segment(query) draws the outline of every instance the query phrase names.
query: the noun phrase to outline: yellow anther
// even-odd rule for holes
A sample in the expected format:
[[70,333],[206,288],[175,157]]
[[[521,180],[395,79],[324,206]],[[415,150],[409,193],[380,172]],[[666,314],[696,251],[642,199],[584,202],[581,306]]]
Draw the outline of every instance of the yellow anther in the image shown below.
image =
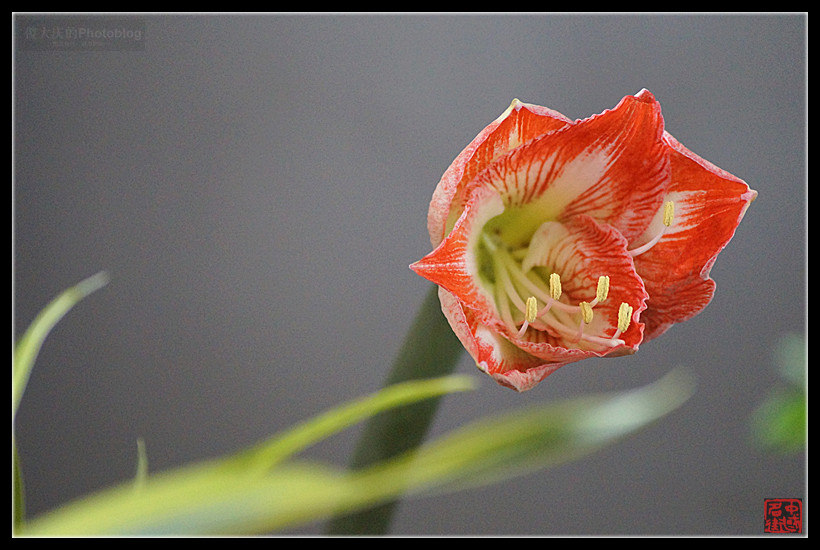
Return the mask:
[[621,302],[618,313],[618,334],[622,333],[626,331],[630,323],[633,311],[633,307],[625,302]]
[[600,276],[598,280],[596,295],[596,302],[601,302],[606,299],[608,295],[610,277],[606,276]]
[[538,310],[536,298],[533,296],[527,297],[526,306],[525,318],[528,323],[532,323],[536,319]]
[[560,277],[557,273],[552,273],[549,278],[550,294],[551,298],[556,301],[561,297],[562,291]]
[[588,302],[580,302],[579,306],[582,315],[583,323],[588,324],[592,321],[593,317],[593,310]]
[[654,245],[658,243],[672,223],[674,218],[674,201],[666,201],[663,206],[662,222],[664,227],[653,236],[649,241],[642,245],[628,250],[628,253],[633,257],[637,256],[651,249]]
[[671,226],[674,216],[674,202],[670,201],[666,201],[664,205],[663,220],[663,224],[667,227]]

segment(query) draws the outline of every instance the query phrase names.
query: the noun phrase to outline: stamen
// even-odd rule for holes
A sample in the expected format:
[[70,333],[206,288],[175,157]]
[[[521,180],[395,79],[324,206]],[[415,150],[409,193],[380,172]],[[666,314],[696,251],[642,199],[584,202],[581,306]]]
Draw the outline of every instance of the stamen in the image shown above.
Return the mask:
[[649,241],[643,245],[628,251],[629,254],[633,257],[637,256],[649,250],[661,239],[673,222],[674,216],[674,201],[668,201],[664,203],[662,220],[663,228]]
[[557,301],[562,293],[561,283],[559,274],[555,273],[552,273],[549,278],[549,297],[544,308],[537,312],[536,316],[540,317],[547,313],[554,304],[564,305]]
[[524,323],[522,325],[518,333],[519,338],[523,337],[530,323],[536,320],[538,310],[537,307],[537,299],[533,296],[529,296],[526,302],[526,307]]
[[535,320],[537,312],[537,301],[534,296],[530,296],[527,300],[526,305],[526,311],[525,320],[528,322],[532,322]]
[[582,320],[584,324],[588,324],[592,321],[593,317],[593,312],[592,308],[588,302],[582,301],[579,305],[582,316]]
[[[512,282],[511,277],[530,294],[541,300],[547,305],[537,313],[537,317],[544,315],[553,305],[564,311],[575,313],[578,311],[578,306],[574,306],[558,301],[562,294],[560,276],[556,273],[551,274],[549,289],[543,287],[547,287],[541,278],[529,273],[524,273],[519,262],[515,261],[510,253],[499,247],[496,251],[496,260],[501,263],[503,271],[500,277],[503,282],[509,285],[508,288],[512,288]],[[519,296],[511,297],[519,311],[524,312],[525,308],[524,303]],[[499,271],[499,266],[496,266],[496,271]]]
[[561,284],[560,277],[558,273],[552,273],[549,279],[550,295],[552,299],[557,301],[560,297],[562,293],[562,289]]
[[674,202],[668,200],[664,205],[663,224],[667,227],[671,226],[674,216]]
[[[548,331],[554,334],[557,332],[560,337],[565,338],[569,341],[577,342],[581,340],[594,344],[607,347],[613,347],[624,344],[623,340],[616,338],[610,338],[603,336],[599,336],[584,334],[582,330],[572,328],[563,323],[553,316],[538,319],[531,324],[532,327],[543,331]],[[582,329],[584,325],[582,321],[581,325]]]
[[617,339],[622,333],[626,331],[629,326],[634,308],[625,302],[621,302],[618,313],[618,326],[617,330],[613,336],[613,339]]
[[510,309],[510,302],[513,302],[520,309],[519,304],[521,300],[510,281],[508,272],[501,263],[500,259],[496,256],[494,264],[494,269],[499,281],[496,286],[496,303],[502,320],[513,333],[516,329]]
[[583,337],[583,333],[584,327],[592,321],[593,317],[593,311],[591,306],[588,302],[582,301],[579,305],[580,310],[582,319],[579,325],[579,329],[577,337],[577,342]]
[[607,299],[609,288],[609,283],[610,279],[609,276],[599,276],[596,292],[596,297],[590,305],[593,306],[600,302],[601,302]]
[[[590,302],[583,302],[578,305],[572,305],[561,302],[562,290],[560,275],[553,272],[549,278],[549,285],[538,276],[530,272],[525,273],[511,251],[493,242],[485,234],[484,239],[493,256],[493,269],[496,275],[495,298],[501,320],[517,338],[523,338],[528,328],[549,332],[558,337],[577,342],[581,340],[592,344],[609,347],[623,345],[624,341],[616,337],[611,338],[584,334],[584,328],[592,319],[592,307],[607,298],[609,287],[609,276],[599,276],[595,298]],[[570,327],[572,323],[569,316],[580,313],[581,317],[580,327],[576,329]],[[519,327],[514,317],[515,309],[523,315],[523,325]],[[538,310],[538,300],[545,301],[544,309]],[[553,307],[558,310],[552,315],[544,315]],[[521,295],[529,295],[525,302]]]

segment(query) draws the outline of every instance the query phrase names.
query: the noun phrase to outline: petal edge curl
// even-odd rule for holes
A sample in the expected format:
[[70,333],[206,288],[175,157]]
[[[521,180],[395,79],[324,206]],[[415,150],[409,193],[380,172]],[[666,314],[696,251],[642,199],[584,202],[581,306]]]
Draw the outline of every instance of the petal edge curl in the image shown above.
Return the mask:
[[480,132],[472,141],[453,161],[441,178],[434,192],[428,211],[428,230],[433,248],[439,244],[455,223],[455,217],[465,203],[464,188],[474,177],[498,157],[539,136],[556,130],[572,123],[570,119],[558,112],[548,108],[522,102],[516,99],[505,112]]
[[635,258],[636,268],[642,277],[650,295],[649,308],[642,318],[647,325],[646,340],[659,336],[674,324],[687,320],[701,312],[712,299],[716,285],[710,277],[710,271],[718,255],[732,239],[749,206],[758,194],[741,179],[707,161],[689,150],[666,132],[664,138],[670,148],[672,180],[666,199],[673,200],[676,205],[675,219],[667,234],[649,251]]

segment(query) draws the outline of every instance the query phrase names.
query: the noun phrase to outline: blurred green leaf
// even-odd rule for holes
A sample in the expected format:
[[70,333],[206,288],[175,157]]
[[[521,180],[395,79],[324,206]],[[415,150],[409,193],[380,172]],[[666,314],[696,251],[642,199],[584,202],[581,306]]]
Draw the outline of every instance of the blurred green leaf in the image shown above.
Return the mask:
[[342,477],[325,467],[305,465],[284,465],[264,475],[248,475],[217,463],[204,463],[150,476],[137,492],[130,483],[83,498],[27,523],[24,536],[118,535],[180,535],[235,534],[261,532],[283,519],[297,519],[306,497],[315,512],[332,507],[346,486]]
[[12,474],[13,488],[13,531],[18,532],[22,526],[25,518],[25,501],[23,481],[20,469],[19,458],[17,449],[13,438],[13,446],[12,450],[13,454]]
[[694,390],[694,379],[684,371],[675,370],[653,384],[630,391],[577,397],[486,418],[451,433],[400,458],[363,471],[358,475],[380,477],[378,483],[407,484],[407,491],[412,493],[424,490],[438,492],[463,490],[470,487],[486,485],[529,472],[556,466],[589,454],[634,432],[676,409],[690,397]]
[[[106,284],[108,280],[107,273],[101,272],[82,281],[73,287],[64,291],[55,298],[38,314],[15,347],[13,354],[12,375],[12,421],[13,423],[35,360],[45,339],[51,330],[68,311],[81,300]],[[13,457],[13,524],[16,530],[20,529],[24,520],[24,496],[23,477],[15,440],[13,435],[12,445]]]
[[773,388],[769,395],[752,414],[750,424],[752,442],[758,447],[770,452],[779,453],[792,453],[805,449],[807,437],[807,349],[805,337],[794,334],[787,334],[780,338],[775,347],[773,355],[777,371],[783,379],[783,383],[778,387]]
[[311,445],[347,428],[383,412],[414,403],[452,393],[475,389],[475,380],[471,377],[455,375],[414,381],[388,386],[370,396],[358,399],[336,408],[298,425],[282,434],[242,452],[223,462],[225,467],[248,473],[256,472],[263,473],[279,463]]
[[[149,476],[143,440],[138,441],[137,480],[74,501],[22,527],[22,494],[15,460],[15,528],[27,535],[237,534],[265,533],[302,523],[359,511],[404,495],[433,491],[452,491],[493,482],[531,470],[552,466],[583,455],[622,438],[675,409],[689,397],[693,386],[689,378],[676,371],[657,383],[634,391],[574,399],[479,421],[426,446],[350,471],[326,465],[286,461],[304,448],[362,420],[424,400],[473,388],[472,378],[454,376],[425,379],[393,384],[373,395],[358,399],[307,421],[278,436],[226,458],[208,461]],[[105,274],[99,274],[62,293],[38,316],[15,350],[13,365],[13,413],[17,410],[32,365],[47,333],[72,306],[105,283]]]
[[[28,524],[27,535],[127,534],[234,534],[265,533],[367,507],[403,494],[437,490],[457,490],[467,486],[483,485],[537,468],[552,466],[583,455],[622,438],[677,408],[692,394],[692,379],[676,371],[657,383],[632,391],[574,399],[482,420],[416,450],[375,465],[350,472],[324,465],[280,461],[282,451],[268,452],[306,427],[299,427],[282,438],[227,459],[200,464],[149,477],[141,491],[134,493],[130,484],[102,492],[67,505]],[[334,421],[332,412],[321,416],[318,425],[342,426],[360,414],[348,415],[346,421]],[[275,456],[276,468],[247,467],[249,463],[260,465]],[[432,381],[399,384],[403,391]],[[336,430],[321,428],[313,434],[328,433]],[[379,401],[381,392],[365,400]],[[259,463],[247,457],[265,457]],[[396,385],[382,391],[397,392]],[[303,446],[287,444],[288,450]],[[298,437],[299,442],[315,439]]]
[[807,343],[803,336],[795,334],[787,334],[780,339],[775,348],[775,364],[779,372],[786,382],[792,385],[800,387],[804,387],[806,383],[807,369]]
[[[473,389],[476,383],[472,377],[450,376],[416,381],[390,386],[372,395],[357,399],[301,424],[281,435],[231,456],[152,476],[139,475],[138,492],[132,482],[77,501],[30,524],[25,534],[62,533],[68,534],[161,533],[206,533],[254,531],[257,525],[267,528],[270,515],[279,521],[292,515],[282,497],[293,503],[301,502],[308,488],[331,491],[324,496],[316,495],[310,498],[315,513],[324,508],[325,502],[334,491],[345,491],[349,480],[333,481],[334,471],[326,467],[298,465],[286,465],[271,472],[271,467],[309,445],[382,411],[449,393]],[[259,512],[251,513],[247,519],[234,516],[233,511],[261,505],[263,501],[269,503],[263,521],[258,518]]]
[[805,393],[795,390],[781,390],[766,399],[756,410],[752,418],[752,432],[755,443],[760,447],[769,451],[779,453],[791,453],[799,451],[805,447],[807,422],[806,415],[807,401]]
[[135,490],[139,490],[144,486],[148,476],[148,460],[144,440],[140,437],[137,441],[137,463],[135,477],[133,483]]
[[64,291],[55,298],[39,313],[15,347],[13,361],[12,395],[13,403],[13,419],[14,419],[31,372],[34,362],[45,339],[51,330],[68,311],[84,298],[108,283],[108,276],[104,271],[86,279],[74,286]]

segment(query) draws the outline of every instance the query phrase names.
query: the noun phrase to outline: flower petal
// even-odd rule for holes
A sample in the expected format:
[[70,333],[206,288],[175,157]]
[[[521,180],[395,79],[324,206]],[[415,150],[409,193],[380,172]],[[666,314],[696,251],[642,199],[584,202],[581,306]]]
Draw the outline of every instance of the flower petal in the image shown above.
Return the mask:
[[428,229],[433,247],[437,246],[453,226],[465,203],[464,186],[498,157],[539,136],[556,130],[572,123],[570,119],[551,109],[514,100],[508,109],[492,123],[482,130],[464,150],[455,159],[442,177],[436,188],[430,204],[428,216]]
[[442,311],[462,344],[474,360],[478,368],[496,380],[499,384],[517,391],[524,391],[531,388],[563,365],[587,357],[589,353],[578,350],[556,350],[555,361],[549,362],[528,354],[516,346],[496,331],[480,323],[470,310],[464,308],[459,300],[452,294],[440,287],[439,295],[442,306]]
[[482,321],[486,323],[494,317],[495,309],[492,297],[479,283],[479,265],[476,257],[477,241],[486,222],[503,211],[504,207],[499,196],[491,189],[484,189],[482,193],[474,194],[453,229],[435,249],[420,260],[409,266],[413,271],[457,296],[461,302],[469,304],[472,309],[485,312]]
[[672,182],[665,200],[672,200],[675,204],[675,218],[663,238],[651,249],[635,258],[636,268],[641,275],[650,295],[649,308],[642,317],[647,326],[645,340],[651,339],[665,332],[671,325],[688,319],[700,312],[711,300],[716,286],[708,273],[720,251],[727,245],[756,194],[744,181],[717,167],[688,150],[670,135],[666,133],[664,137],[670,147]]
[[[546,222],[534,235],[529,254],[522,263],[524,270],[533,266],[544,266],[547,271],[559,274],[563,291],[562,301],[574,306],[583,301],[592,302],[595,296],[599,276],[608,276],[610,281],[608,296],[604,301],[595,305],[593,320],[585,329],[586,334],[604,339],[611,338],[618,326],[618,312],[621,302],[626,303],[633,307],[633,321],[625,333],[619,336],[632,353],[642,341],[643,325],[637,321],[645,308],[648,295],[628,253],[626,239],[612,227],[601,223],[586,215],[580,215],[563,222]],[[529,341],[516,343],[533,355],[552,359],[551,348],[545,348],[546,354],[540,353],[538,345],[543,343],[566,348],[579,348],[596,352],[597,356],[608,355],[614,348],[610,345],[595,344],[594,340],[573,343],[574,333],[568,337],[557,337],[551,332],[528,331]]]
[[[504,199],[505,205],[525,208],[526,212],[516,214],[519,218],[562,219],[581,214],[587,214],[616,228],[630,240],[642,234],[662,201],[670,180],[668,150],[661,138],[663,134],[663,121],[658,104],[649,92],[644,91],[635,96],[627,96],[615,108],[537,138],[498,158],[467,187],[467,193],[483,187],[494,187]],[[541,216],[526,216],[531,211],[538,211]],[[535,227],[521,229],[531,234]]]
[[[443,253],[437,260],[422,260],[422,266],[414,267],[420,274],[443,286],[439,293],[443,311],[455,333],[481,370],[494,377],[500,384],[522,391],[533,386],[563,365],[591,357],[614,356],[633,353],[642,341],[643,325],[638,319],[644,310],[647,296],[640,278],[635,273],[631,258],[626,251],[627,242],[616,230],[587,216],[577,216],[564,223],[548,222],[543,227],[553,230],[542,238],[539,231],[535,246],[549,248],[549,253],[534,252],[531,264],[548,267],[561,275],[564,282],[565,296],[571,304],[595,298],[598,275],[609,274],[611,282],[607,299],[595,306],[593,321],[586,327],[586,334],[607,343],[598,343],[594,340],[574,341],[578,325],[575,319],[569,334],[531,330],[521,339],[498,318],[497,305],[480,289],[480,285],[464,283],[467,261],[459,263]],[[622,301],[634,307],[632,322],[627,330],[619,336],[625,343],[616,346],[608,341],[615,333],[618,323],[618,310]],[[465,222],[461,220],[437,250],[448,248],[446,244],[468,242],[462,235]],[[431,278],[425,269],[432,269],[435,273]],[[448,266],[442,273],[440,265]],[[468,247],[459,247],[460,252]]]
[[[441,178],[430,204],[427,224],[434,250],[410,268],[438,285],[443,313],[478,367],[501,384],[523,392],[563,365],[589,357],[615,356],[635,352],[640,344],[702,310],[712,297],[715,286],[708,273],[719,252],[729,242],[755,193],[742,181],[697,156],[664,131],[659,103],[646,89],[600,114],[574,122],[554,111],[516,101],[461,152]],[[564,293],[557,292],[559,274]]]

